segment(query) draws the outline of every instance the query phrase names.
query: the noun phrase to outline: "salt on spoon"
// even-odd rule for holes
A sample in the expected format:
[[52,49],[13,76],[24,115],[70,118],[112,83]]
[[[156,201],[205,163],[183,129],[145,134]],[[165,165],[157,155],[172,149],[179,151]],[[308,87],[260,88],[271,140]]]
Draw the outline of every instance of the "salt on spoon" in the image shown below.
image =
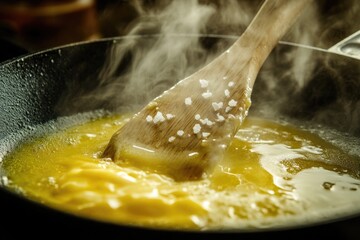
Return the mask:
[[305,7],[312,0],[265,0],[260,9],[248,27],[230,48],[197,72],[182,80],[146,105],[141,111],[137,113],[112,136],[101,157],[112,158],[115,162],[122,161],[127,161],[136,166],[144,169],[166,174],[177,180],[192,180],[201,178],[205,172],[209,174],[226,149],[247,115],[251,102],[251,95],[253,84],[262,65],[279,40],[287,31],[295,21]]

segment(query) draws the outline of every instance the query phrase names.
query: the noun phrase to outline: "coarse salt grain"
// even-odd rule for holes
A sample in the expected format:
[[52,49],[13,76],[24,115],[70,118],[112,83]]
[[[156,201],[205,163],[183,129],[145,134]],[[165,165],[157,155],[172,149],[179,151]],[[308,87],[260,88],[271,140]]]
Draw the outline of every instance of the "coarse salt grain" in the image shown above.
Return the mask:
[[200,114],[196,114],[195,117],[196,120],[200,120],[201,117]]
[[207,137],[211,134],[207,132],[204,132],[203,131],[202,136],[206,138]]
[[206,124],[207,126],[211,126],[215,124],[215,123],[210,120],[208,120]]
[[215,123],[211,121],[207,118],[203,119],[200,119],[200,122],[204,125],[211,126]]
[[228,84],[228,88],[229,86],[230,88],[234,86],[236,84],[232,81],[231,80]]
[[209,82],[207,81],[209,80],[201,79],[199,80],[201,88],[205,88],[208,87]]
[[165,118],[161,112],[157,112],[153,119],[153,121],[155,124],[159,122],[164,122],[165,120]]
[[201,131],[201,127],[200,124],[195,124],[193,128],[193,133],[196,134],[200,132]]
[[186,99],[185,97],[185,104],[187,105],[191,105],[192,104],[192,100],[191,97],[187,97]]
[[168,141],[171,142],[173,142],[176,138],[174,136],[170,136],[172,137],[169,137]]
[[200,119],[200,122],[204,125],[207,123],[208,119],[209,118],[204,118],[206,119]]
[[218,113],[217,112],[217,117],[216,121],[221,122],[225,120],[225,118],[223,116]]
[[[206,120],[204,119],[200,119],[198,120],[202,123],[200,124],[205,124],[206,122]],[[207,119],[207,118],[206,117],[206,119]]]
[[174,118],[174,115],[172,114],[166,114],[166,118],[169,120]]
[[178,136],[183,136],[184,135],[184,131],[182,130],[178,130],[177,133]]
[[148,122],[152,122],[153,121],[153,117],[149,115],[146,117],[146,121]]
[[202,97],[206,99],[211,97],[212,95],[212,94],[208,89],[206,92],[202,93]]
[[230,110],[231,112],[232,107],[228,106],[227,106],[225,110],[225,111],[227,114]]
[[223,107],[223,102],[214,102],[213,101],[212,106],[215,111],[217,111]]
[[231,99],[228,103],[229,106],[231,107],[235,107],[237,105],[237,101],[236,101],[233,99]]
[[230,91],[227,89],[225,89],[224,93],[226,97],[230,97]]

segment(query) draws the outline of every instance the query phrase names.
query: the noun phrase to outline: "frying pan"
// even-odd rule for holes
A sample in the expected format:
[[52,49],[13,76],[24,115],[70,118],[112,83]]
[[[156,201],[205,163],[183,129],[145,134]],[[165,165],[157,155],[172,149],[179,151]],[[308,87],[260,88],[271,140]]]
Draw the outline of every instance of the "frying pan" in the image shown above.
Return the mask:
[[[31,133],[33,127],[60,117],[101,109],[118,112],[138,109],[150,99],[174,83],[162,82],[163,86],[144,98],[144,92],[136,92],[129,98],[121,98],[123,101],[115,101],[115,96],[125,95],[124,90],[129,80],[120,76],[128,74],[134,61],[134,57],[138,52],[156,45],[161,35],[141,35],[97,40],[67,45],[35,53],[23,55],[6,61],[0,64],[0,143],[15,136],[21,131]],[[360,61],[340,52],[317,49],[282,42],[273,51],[260,72],[253,91],[253,103],[250,114],[271,117],[282,115],[301,121],[322,124],[345,135],[360,137],[359,118]],[[200,232],[195,231],[163,230],[114,224],[93,220],[56,210],[28,199],[19,194],[0,186],[0,205],[1,209],[0,226],[0,236],[22,236],[25,227],[27,236],[46,236],[45,232],[51,233],[48,237],[57,236],[71,236],[75,234],[84,237],[132,237],[180,239],[195,239],[240,238],[251,239],[304,237],[319,238],[330,236],[345,239],[355,239],[357,235],[357,227],[360,223],[360,212],[355,212],[351,215],[321,222],[277,229],[231,230],[215,230]],[[236,40],[238,36],[182,35],[173,35],[171,40],[175,42],[185,38],[196,39],[201,49],[191,49],[187,54],[199,53],[198,60],[190,61],[188,71],[176,72],[175,79],[182,79],[222,52]],[[298,56],[307,56],[311,61],[306,63],[307,73],[301,76],[305,79],[301,85],[292,67],[298,61]],[[99,97],[95,95],[99,89],[110,88],[115,79],[117,83],[116,94]],[[130,40],[132,46],[130,50],[123,51],[126,44]],[[270,77],[277,80],[275,86],[269,84]],[[2,158],[6,145],[1,144]],[[338,113],[342,117],[330,118],[321,116],[337,116]],[[0,168],[0,178],[4,174]]]

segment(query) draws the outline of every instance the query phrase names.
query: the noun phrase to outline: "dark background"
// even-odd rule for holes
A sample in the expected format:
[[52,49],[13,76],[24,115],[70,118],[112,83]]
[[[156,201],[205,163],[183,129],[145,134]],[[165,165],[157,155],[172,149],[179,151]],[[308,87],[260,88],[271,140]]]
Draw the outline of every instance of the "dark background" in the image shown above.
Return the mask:
[[[129,32],[141,16],[153,14],[169,5],[172,0],[88,0],[81,4],[76,0],[0,0],[0,39],[23,48],[28,51],[32,52],[70,43],[87,40],[125,35]],[[288,39],[288,40],[322,48],[328,48],[351,34],[360,28],[359,2],[355,0],[331,0],[316,0],[318,19],[320,27],[319,32],[311,39],[304,43],[302,39]],[[229,0],[225,1],[215,0],[200,0],[200,4],[212,4],[221,10],[224,4],[234,1],[240,2],[244,6],[248,6],[247,10],[239,9],[239,14],[247,14],[253,17],[263,0]],[[230,28],[221,26],[209,26],[204,34],[225,34],[240,35],[246,26],[245,22],[243,26]],[[4,53],[7,48],[2,44],[0,50]],[[307,31],[305,26],[303,31]]]

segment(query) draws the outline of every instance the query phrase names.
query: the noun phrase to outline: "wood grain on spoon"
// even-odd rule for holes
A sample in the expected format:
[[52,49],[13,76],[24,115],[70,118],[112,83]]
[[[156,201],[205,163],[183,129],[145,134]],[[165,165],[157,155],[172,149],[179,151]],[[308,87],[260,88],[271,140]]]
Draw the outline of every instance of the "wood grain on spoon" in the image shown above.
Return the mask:
[[238,130],[248,112],[253,84],[262,65],[278,41],[286,32],[295,21],[303,9],[312,0],[266,0],[246,30],[230,48],[205,67],[179,82],[174,86],[152,101],[133,117],[113,135],[102,156],[111,158],[115,161],[128,161],[139,167],[167,174],[177,180],[197,179],[212,169]]

